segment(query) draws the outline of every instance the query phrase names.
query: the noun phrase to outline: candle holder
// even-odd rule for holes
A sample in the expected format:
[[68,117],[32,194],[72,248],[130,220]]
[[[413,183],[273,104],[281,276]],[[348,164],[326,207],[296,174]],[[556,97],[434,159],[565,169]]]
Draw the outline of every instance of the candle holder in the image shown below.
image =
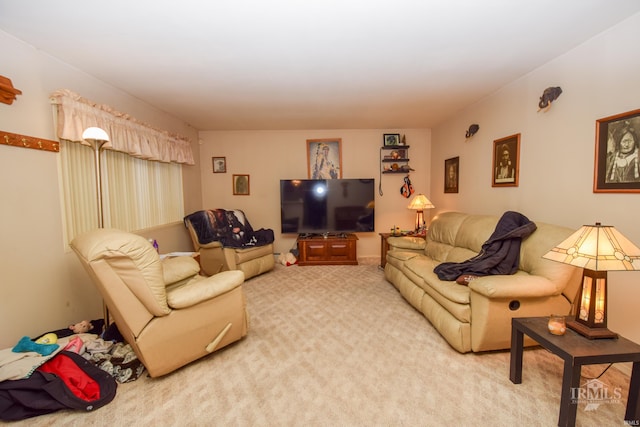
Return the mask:
[[566,331],[566,327],[565,316],[561,315],[552,315],[549,317],[548,326],[549,332],[554,335],[564,335]]

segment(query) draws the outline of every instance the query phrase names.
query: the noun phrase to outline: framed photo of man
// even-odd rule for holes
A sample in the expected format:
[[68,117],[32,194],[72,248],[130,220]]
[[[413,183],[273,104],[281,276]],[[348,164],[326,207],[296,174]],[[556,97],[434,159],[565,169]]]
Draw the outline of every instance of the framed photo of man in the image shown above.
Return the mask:
[[454,158],[447,159],[445,160],[444,191],[446,193],[458,193],[459,177],[459,156]]
[[520,139],[520,133],[496,140],[493,142],[493,154],[492,187],[518,187],[519,171]]
[[640,193],[640,161],[639,157],[640,131],[640,110],[636,110],[596,120],[596,144],[594,166],[594,192],[625,193]]
[[342,178],[341,142],[341,138],[335,138],[331,139],[311,139],[307,140],[307,153],[308,179],[335,179]]

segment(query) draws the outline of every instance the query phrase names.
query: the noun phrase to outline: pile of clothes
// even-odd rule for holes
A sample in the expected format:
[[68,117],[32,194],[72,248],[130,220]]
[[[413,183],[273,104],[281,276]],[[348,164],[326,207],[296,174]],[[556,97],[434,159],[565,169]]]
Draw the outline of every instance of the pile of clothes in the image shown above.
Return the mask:
[[135,380],[143,373],[144,367],[129,345],[125,343],[114,323],[104,330],[104,321],[99,319],[91,321],[83,321],[65,328],[43,334],[36,338],[22,337],[14,347],[0,350],[0,420],[19,420],[66,409],[92,411],[109,403],[115,396],[117,384]]

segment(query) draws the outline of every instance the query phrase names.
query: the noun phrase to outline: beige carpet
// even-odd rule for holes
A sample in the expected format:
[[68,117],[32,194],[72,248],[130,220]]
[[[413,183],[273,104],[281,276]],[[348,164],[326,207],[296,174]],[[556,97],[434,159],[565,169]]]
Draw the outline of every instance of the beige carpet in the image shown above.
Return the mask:
[[[375,265],[310,267],[286,267],[278,265],[275,271],[250,280],[245,285],[251,321],[249,334],[244,340],[162,378],[152,379],[145,376],[132,383],[120,385],[114,402],[92,413],[60,412],[13,424],[36,426],[123,426],[128,424],[156,426],[480,426],[557,426],[562,367],[562,360],[541,349],[525,351],[523,383],[516,386],[509,381],[509,352],[461,355],[450,348],[423,316],[408,305]],[[589,412],[581,404],[578,409],[577,426],[623,425],[629,377],[614,369],[610,369],[599,379],[610,388],[621,387],[621,402],[603,404]],[[583,368],[583,375],[596,376],[604,369],[602,365]]]

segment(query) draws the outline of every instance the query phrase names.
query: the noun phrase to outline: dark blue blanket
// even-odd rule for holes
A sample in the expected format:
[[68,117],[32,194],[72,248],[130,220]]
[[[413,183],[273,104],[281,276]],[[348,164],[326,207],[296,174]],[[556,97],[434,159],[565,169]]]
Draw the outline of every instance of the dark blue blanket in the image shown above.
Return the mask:
[[468,275],[481,276],[503,274],[513,274],[518,270],[520,249],[522,239],[527,237],[537,229],[536,225],[523,215],[509,210],[503,214],[496,226],[495,230],[488,240],[483,244],[480,253],[471,259],[458,263],[446,262],[437,266],[434,271],[441,280],[455,280],[462,275]]

